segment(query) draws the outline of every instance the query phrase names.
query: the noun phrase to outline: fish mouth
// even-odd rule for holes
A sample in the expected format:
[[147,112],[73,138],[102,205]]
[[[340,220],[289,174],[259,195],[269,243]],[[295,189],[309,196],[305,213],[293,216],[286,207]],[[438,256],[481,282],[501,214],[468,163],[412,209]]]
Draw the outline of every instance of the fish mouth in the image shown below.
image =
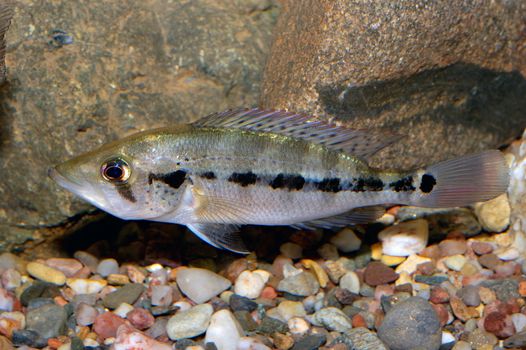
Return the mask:
[[59,185],[64,188],[71,190],[76,187],[80,187],[80,184],[77,183],[71,179],[68,178],[61,173],[59,171],[56,167],[52,167],[48,169],[48,176]]

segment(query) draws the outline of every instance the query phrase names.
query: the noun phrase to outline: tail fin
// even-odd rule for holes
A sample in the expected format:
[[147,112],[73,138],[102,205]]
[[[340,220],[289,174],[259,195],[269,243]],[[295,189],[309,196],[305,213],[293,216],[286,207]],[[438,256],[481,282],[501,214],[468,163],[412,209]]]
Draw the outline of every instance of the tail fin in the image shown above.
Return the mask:
[[489,200],[501,194],[506,191],[509,183],[509,168],[501,152],[494,150],[479,153],[445,161],[431,166],[419,172],[419,183],[418,194],[413,204],[426,207],[448,207],[465,206],[477,202]]

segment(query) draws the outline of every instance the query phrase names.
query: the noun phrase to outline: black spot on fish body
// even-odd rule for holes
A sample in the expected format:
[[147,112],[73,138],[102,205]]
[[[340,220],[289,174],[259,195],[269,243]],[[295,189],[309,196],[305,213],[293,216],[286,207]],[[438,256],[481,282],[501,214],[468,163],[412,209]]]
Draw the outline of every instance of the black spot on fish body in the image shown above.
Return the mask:
[[163,182],[169,186],[173,188],[177,189],[185,182],[187,172],[183,170],[178,170],[172,173],[164,174],[149,174],[148,178],[148,182],[150,185],[155,181],[159,181]]
[[280,173],[268,184],[274,189],[286,188],[289,190],[301,190],[304,186],[306,181],[304,177],[300,175],[288,174],[284,174]]
[[384,188],[384,184],[382,180],[378,178],[370,177],[365,179],[364,180],[366,190],[371,191],[382,191]]
[[389,184],[389,188],[397,192],[408,191],[414,191],[415,189],[414,185],[413,184],[413,177],[411,176],[407,176],[405,177]]
[[242,186],[243,187],[245,187],[249,185],[255,184],[257,180],[257,175],[250,171],[246,173],[238,173],[234,172],[228,179],[228,181],[236,183]]
[[137,201],[129,184],[120,184],[116,186],[116,188],[120,196],[129,201],[133,203],[135,203]]
[[342,190],[342,188],[340,184],[340,179],[338,178],[326,178],[321,181],[316,183],[315,184],[318,189],[319,190],[325,192],[331,192],[336,193]]
[[206,172],[205,172],[200,175],[202,177],[207,179],[212,180],[217,178],[214,172],[210,171]]
[[421,191],[425,193],[428,193],[432,191],[432,190],[436,184],[436,180],[434,176],[430,174],[424,174],[421,179],[420,188]]

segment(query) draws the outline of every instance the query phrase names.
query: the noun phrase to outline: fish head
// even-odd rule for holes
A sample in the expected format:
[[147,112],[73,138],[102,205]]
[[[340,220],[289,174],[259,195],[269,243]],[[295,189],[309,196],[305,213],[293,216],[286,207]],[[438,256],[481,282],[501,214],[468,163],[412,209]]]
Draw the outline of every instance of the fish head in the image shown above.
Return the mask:
[[[172,210],[174,204],[170,207],[155,202],[152,191],[152,174],[158,173],[160,168],[170,167],[157,152],[162,141],[153,131],[148,133],[140,133],[124,139],[107,144],[99,148],[76,157],[49,169],[49,175],[57,184],[85,200],[96,207],[122,219],[153,219],[163,215]],[[180,192],[185,189],[181,187]]]

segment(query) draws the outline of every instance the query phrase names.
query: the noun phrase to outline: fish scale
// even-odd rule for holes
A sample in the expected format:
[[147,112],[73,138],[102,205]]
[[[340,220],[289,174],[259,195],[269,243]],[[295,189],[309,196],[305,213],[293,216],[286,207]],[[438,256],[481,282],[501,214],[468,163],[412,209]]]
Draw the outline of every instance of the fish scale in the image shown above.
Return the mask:
[[253,109],[240,109],[210,115],[191,124],[145,131],[111,143],[61,164],[50,170],[50,176],[60,185],[107,212],[124,219],[144,219],[185,225],[205,241],[217,247],[239,252],[247,252],[238,233],[240,224],[287,225],[304,229],[331,228],[373,221],[383,213],[383,206],[390,204],[406,204],[430,207],[462,206],[493,198],[506,190],[508,183],[508,168],[501,153],[497,151],[487,151],[446,161],[420,169],[408,171],[387,171],[369,168],[366,158],[397,140],[399,136],[389,133],[355,130],[317,120],[313,117],[291,112]]

